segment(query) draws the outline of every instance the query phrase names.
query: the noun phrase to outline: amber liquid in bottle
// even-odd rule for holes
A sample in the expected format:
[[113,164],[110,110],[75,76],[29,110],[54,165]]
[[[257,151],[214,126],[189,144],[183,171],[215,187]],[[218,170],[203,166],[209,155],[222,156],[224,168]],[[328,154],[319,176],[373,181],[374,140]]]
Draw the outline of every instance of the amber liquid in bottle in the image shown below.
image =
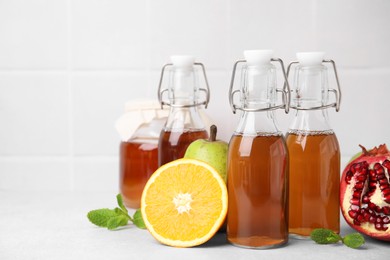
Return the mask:
[[311,134],[307,132],[295,131],[297,132],[289,132],[286,137],[286,141],[290,156],[289,201],[289,232],[293,235],[300,237],[310,236],[311,231],[316,228],[328,228],[339,234],[339,195],[340,173],[340,155],[338,142],[334,133],[330,131]]
[[271,136],[251,136],[233,135],[230,141],[228,159],[228,194],[227,239],[233,244],[244,247],[255,248],[269,248],[287,243],[288,238],[288,216],[286,216],[287,210],[287,176],[288,163],[287,150],[283,136],[279,135]]
[[158,167],[158,144],[155,142],[151,143],[137,142],[128,141],[130,142],[122,142],[120,146],[120,189],[125,205],[131,208],[140,208],[140,201],[144,187],[149,178]]
[[183,157],[189,145],[194,141],[198,139],[208,139],[208,134],[206,130],[201,130],[193,131],[189,130],[184,132],[179,132],[162,130],[159,141],[159,145],[158,150],[159,158],[158,162],[159,166]]

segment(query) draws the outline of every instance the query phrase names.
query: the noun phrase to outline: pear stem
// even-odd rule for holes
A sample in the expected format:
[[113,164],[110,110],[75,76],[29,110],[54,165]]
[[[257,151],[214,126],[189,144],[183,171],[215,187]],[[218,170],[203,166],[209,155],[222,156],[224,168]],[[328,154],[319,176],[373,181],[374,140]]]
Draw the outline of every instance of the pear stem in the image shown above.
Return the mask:
[[209,141],[212,142],[216,141],[217,129],[216,125],[211,125],[210,128],[210,134]]

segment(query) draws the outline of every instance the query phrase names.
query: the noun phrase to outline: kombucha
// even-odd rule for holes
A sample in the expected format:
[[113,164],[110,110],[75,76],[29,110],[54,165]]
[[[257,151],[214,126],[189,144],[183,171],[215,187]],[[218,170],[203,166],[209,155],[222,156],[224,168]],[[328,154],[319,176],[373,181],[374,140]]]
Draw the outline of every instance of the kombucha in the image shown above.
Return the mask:
[[338,141],[333,131],[309,133],[311,132],[296,131],[287,133],[286,141],[290,156],[289,185],[289,232],[293,235],[300,237],[304,237],[309,236],[312,230],[316,228],[328,228],[339,234],[339,195],[340,173],[340,155]]
[[288,238],[287,193],[288,161],[287,150],[283,136],[279,135],[267,136],[253,136],[233,135],[229,145],[228,164],[228,198],[227,237],[230,243],[243,247],[256,248],[269,248],[281,245],[287,242]]
[[159,141],[158,152],[158,165],[160,166],[167,163],[172,161],[183,157],[189,145],[194,141],[198,139],[208,139],[208,134],[206,130],[195,131],[191,131],[179,132],[162,130]]
[[123,197],[124,203],[127,207],[134,208],[140,208],[140,201],[144,187],[150,176],[158,167],[158,146],[157,142],[134,142],[130,141],[128,142],[122,142],[120,146],[120,190]]

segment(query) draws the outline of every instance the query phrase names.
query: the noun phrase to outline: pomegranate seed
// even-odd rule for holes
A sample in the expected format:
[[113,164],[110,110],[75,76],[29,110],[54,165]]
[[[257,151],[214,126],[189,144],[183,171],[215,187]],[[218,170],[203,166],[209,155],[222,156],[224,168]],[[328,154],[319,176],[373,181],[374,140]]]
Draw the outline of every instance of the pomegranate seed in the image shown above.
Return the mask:
[[357,211],[351,210],[349,210],[348,213],[351,218],[355,219],[355,218],[357,215],[358,214]]
[[374,168],[374,171],[375,169],[377,175],[382,175],[384,172],[384,170],[382,166],[380,165],[382,164],[376,163],[373,168]]
[[378,180],[381,180],[385,178],[385,175],[383,174],[378,174],[377,177]]
[[376,188],[376,182],[369,182],[369,188],[375,190]]
[[382,231],[386,231],[388,228],[389,227],[382,226]]
[[360,226],[360,222],[355,219],[354,219],[353,223],[354,221],[354,225]]
[[359,175],[356,177],[357,181],[364,182],[366,179],[366,175]]
[[368,212],[366,212],[363,214],[364,220],[365,222],[369,221],[369,220],[371,216]]
[[355,198],[352,198],[350,201],[351,204],[354,205],[360,206],[360,200]]
[[387,159],[381,164],[388,169],[389,171],[390,169],[390,161]]
[[375,210],[377,213],[381,213],[382,212],[382,208],[380,206],[376,206],[375,209]]
[[376,223],[375,226],[376,229],[380,231],[381,229],[382,231],[383,225],[379,223],[378,223]]
[[384,217],[382,220],[383,223],[386,224],[390,223],[390,218],[388,217]]
[[354,198],[360,199],[360,198],[362,191],[361,190],[359,191],[354,191],[353,195],[353,199]]
[[388,195],[384,197],[384,201],[387,203],[390,203],[390,194],[388,194]]
[[352,180],[353,175],[354,174],[350,171],[349,171],[346,173],[345,180],[349,185],[351,178]]
[[356,183],[354,188],[356,189],[354,190],[362,190],[364,187],[364,182],[358,182]]
[[375,216],[371,216],[369,219],[370,224],[371,223],[375,223],[376,221],[376,217]]
[[387,188],[389,188],[389,183],[388,185],[387,181],[386,179],[386,183],[382,184],[380,184],[380,189],[383,190]]
[[356,217],[357,221],[359,221],[361,224],[364,220],[364,216],[360,214]]
[[370,201],[368,196],[366,194],[364,197],[363,195],[362,202],[367,204],[368,202],[369,204],[369,200]]
[[389,206],[385,206],[384,208],[383,206],[383,214],[388,215],[390,215],[390,207]]
[[359,164],[353,164],[352,166],[351,164],[350,170],[353,175],[357,170],[357,165]]
[[381,217],[377,217],[376,219],[376,223],[382,223],[382,218]]
[[385,197],[387,195],[390,194],[390,188],[389,187],[384,189],[383,188],[382,192]]
[[369,173],[370,177],[376,177],[376,174],[374,170],[369,170]]
[[368,205],[368,206],[371,210],[375,210],[376,206],[375,204],[370,202]]
[[358,205],[352,205],[351,204],[350,209],[357,212],[360,210],[360,206]]

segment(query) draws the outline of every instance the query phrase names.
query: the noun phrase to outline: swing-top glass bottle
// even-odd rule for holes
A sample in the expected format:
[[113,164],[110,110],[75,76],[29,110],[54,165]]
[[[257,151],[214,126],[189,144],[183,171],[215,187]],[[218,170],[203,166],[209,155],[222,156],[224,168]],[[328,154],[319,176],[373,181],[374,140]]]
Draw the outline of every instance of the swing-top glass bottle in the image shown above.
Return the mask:
[[[158,149],[158,166],[183,157],[187,148],[192,141],[199,139],[208,139],[208,133],[205,127],[205,121],[206,116],[202,116],[200,113],[201,106],[207,107],[210,96],[208,83],[204,67],[202,63],[196,63],[193,56],[176,55],[178,56],[171,56],[171,63],[164,65],[162,69],[158,92],[158,96],[161,106],[168,105],[170,110],[166,123],[160,134]],[[169,73],[168,85],[165,89],[163,86],[163,79],[165,72]],[[201,88],[198,75],[201,70],[206,88]]]
[[[296,66],[292,90],[291,108],[295,110],[295,116],[286,137],[286,141],[290,158],[289,181],[289,232],[294,236],[304,238],[310,236],[311,231],[316,228],[328,228],[339,234],[340,229],[339,216],[340,153],[338,140],[328,121],[327,108],[334,107],[338,112],[340,105],[341,93],[335,63],[331,60],[324,60],[322,52],[297,53],[298,62],[292,62],[288,67],[287,72],[288,74],[292,65]],[[331,90],[328,85],[327,64],[331,64],[334,71],[337,87]],[[335,93],[335,99],[333,103],[329,103],[329,92]]]
[[[242,111],[239,123],[229,143],[228,162],[228,196],[227,237],[229,242],[240,247],[253,248],[271,248],[285,244],[288,240],[287,188],[288,184],[288,153],[282,132],[277,128],[274,110],[283,109],[288,112],[289,95],[288,84],[282,89],[276,89],[276,67],[270,62],[275,61],[280,62],[285,80],[287,79],[281,59],[272,59],[273,52],[269,50],[253,50],[244,52],[245,60],[239,60],[234,65],[229,95],[230,103],[234,113],[237,109]],[[241,72],[241,88],[234,90],[234,83],[235,71],[239,63],[244,63]],[[278,93],[282,93],[282,102],[277,103]]]

